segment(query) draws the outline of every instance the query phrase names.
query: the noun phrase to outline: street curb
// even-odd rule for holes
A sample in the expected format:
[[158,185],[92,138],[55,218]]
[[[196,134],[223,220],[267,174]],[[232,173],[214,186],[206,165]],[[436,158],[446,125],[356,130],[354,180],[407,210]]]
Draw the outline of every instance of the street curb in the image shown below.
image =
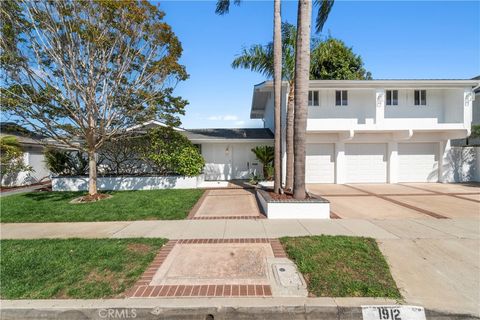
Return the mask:
[[[235,299],[221,298],[191,299],[149,299],[83,300],[1,300],[0,319],[5,320],[53,319],[64,320],[93,320],[116,319],[136,319],[215,320],[248,319],[310,319],[321,320],[325,319],[348,320],[362,319],[361,305],[391,305],[397,303],[384,299],[346,298],[268,298],[264,299],[246,298]],[[425,307],[426,320],[461,320],[480,319],[480,317],[473,315],[434,310]]]

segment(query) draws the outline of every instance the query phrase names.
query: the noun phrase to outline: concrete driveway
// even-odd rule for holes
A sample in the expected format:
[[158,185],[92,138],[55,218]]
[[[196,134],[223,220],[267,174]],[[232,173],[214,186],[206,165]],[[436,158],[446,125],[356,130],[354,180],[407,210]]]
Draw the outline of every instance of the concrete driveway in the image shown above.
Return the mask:
[[480,184],[452,184],[430,183],[404,183],[400,184],[308,184],[307,189],[312,193],[327,199],[331,202],[331,215],[344,219],[382,219],[429,218],[433,219],[458,218],[480,218]]

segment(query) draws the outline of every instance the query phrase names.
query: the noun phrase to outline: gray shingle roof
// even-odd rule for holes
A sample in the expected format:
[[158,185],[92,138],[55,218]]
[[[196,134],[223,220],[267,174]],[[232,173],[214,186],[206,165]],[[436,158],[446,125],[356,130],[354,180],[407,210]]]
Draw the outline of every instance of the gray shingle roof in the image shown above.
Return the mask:
[[265,128],[236,128],[234,129],[186,129],[182,133],[186,135],[188,139],[193,140],[205,140],[232,139],[273,139],[274,137],[273,133],[269,129]]

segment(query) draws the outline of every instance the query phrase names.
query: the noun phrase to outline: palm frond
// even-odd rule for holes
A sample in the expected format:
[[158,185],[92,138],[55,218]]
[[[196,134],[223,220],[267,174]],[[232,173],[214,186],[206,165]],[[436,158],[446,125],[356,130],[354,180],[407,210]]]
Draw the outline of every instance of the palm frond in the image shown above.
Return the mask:
[[315,5],[318,6],[318,13],[316,19],[316,32],[321,32],[325,23],[334,4],[334,0],[315,0]]
[[[216,8],[215,13],[219,15],[223,15],[228,13],[229,12],[230,4],[230,0],[217,0]],[[234,0],[234,4],[238,6],[240,5],[241,0]]]
[[258,72],[270,78],[273,77],[273,46],[271,43],[265,46],[259,45],[254,45],[249,48],[244,48],[241,53],[233,60],[232,65],[233,68],[241,68],[248,69],[252,71]]

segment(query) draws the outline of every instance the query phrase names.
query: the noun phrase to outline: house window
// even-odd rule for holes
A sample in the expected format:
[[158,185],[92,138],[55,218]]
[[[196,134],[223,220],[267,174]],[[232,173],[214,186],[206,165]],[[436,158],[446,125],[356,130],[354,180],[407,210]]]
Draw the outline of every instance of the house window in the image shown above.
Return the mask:
[[398,105],[398,90],[386,90],[386,105],[390,106],[394,105]]
[[426,90],[415,90],[414,93],[414,104],[415,106],[426,105]]
[[336,101],[336,105],[339,106],[344,106],[348,105],[348,92],[345,90],[337,90],[335,93]]
[[319,106],[319,91],[309,91],[308,100],[308,106]]

